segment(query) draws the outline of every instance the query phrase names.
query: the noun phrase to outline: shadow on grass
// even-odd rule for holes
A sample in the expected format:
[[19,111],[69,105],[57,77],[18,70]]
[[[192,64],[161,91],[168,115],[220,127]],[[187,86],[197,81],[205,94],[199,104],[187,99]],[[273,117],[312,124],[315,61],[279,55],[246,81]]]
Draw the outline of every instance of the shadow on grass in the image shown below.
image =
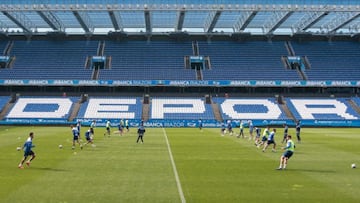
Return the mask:
[[335,170],[331,170],[317,169],[288,169],[287,167],[286,171],[292,171],[301,172],[305,172],[320,173],[336,173],[336,171]]
[[31,167],[31,169],[36,170],[48,171],[59,172],[65,172],[70,170],[56,168],[42,167]]

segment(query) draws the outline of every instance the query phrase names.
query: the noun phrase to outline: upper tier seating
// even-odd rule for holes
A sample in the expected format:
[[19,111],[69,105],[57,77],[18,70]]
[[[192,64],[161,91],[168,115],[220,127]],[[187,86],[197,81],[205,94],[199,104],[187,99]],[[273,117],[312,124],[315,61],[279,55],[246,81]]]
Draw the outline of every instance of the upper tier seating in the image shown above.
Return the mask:
[[355,42],[338,41],[334,42],[310,41],[312,42],[304,42],[300,43],[296,42],[291,42],[293,48],[297,56],[307,56],[311,65],[311,69],[304,70],[309,80],[360,80],[360,73],[359,69],[360,59],[360,44]]
[[[197,80],[196,74],[194,70],[184,68],[184,56],[193,55],[192,41],[158,41],[105,41],[104,55],[111,57],[111,69],[100,70],[98,79],[103,80]],[[288,56],[284,41],[267,42],[263,41],[247,41],[243,42],[223,41],[198,41],[199,55],[210,57],[211,69],[202,70],[203,80],[302,80],[296,70],[289,70],[285,68],[280,56]],[[93,70],[84,68],[87,56],[96,56],[97,52],[99,41],[27,41],[15,40],[9,56],[16,57],[10,69],[0,69],[0,79],[52,79],[91,80]],[[343,41],[329,42],[315,41],[317,42],[291,42],[294,51],[297,56],[307,56],[312,68],[305,70],[308,80],[360,80],[360,72],[358,68],[360,54],[359,50],[360,44],[356,42]],[[4,49],[9,41],[0,41],[0,49]]]
[[101,70],[100,72],[99,79],[106,80],[183,80],[196,80],[196,75],[194,71],[184,68],[184,56],[188,55],[192,55],[192,49],[191,42],[152,41],[151,42],[141,41],[132,41],[120,42],[106,41],[105,51],[104,55],[111,56],[112,63],[110,70]]
[[285,47],[285,42],[259,42],[251,41],[238,43],[226,41],[214,41],[210,43],[204,42],[199,42],[199,49],[200,55],[206,56],[210,56],[210,58],[212,69],[203,71],[204,80],[301,80],[296,70],[286,70],[281,61],[281,56],[287,56],[288,54]]
[[11,69],[0,69],[0,79],[84,79],[88,80],[91,79],[92,70],[88,69],[85,69],[85,65],[86,57],[96,55],[98,43],[97,41],[23,41],[15,41],[10,55],[16,57]]

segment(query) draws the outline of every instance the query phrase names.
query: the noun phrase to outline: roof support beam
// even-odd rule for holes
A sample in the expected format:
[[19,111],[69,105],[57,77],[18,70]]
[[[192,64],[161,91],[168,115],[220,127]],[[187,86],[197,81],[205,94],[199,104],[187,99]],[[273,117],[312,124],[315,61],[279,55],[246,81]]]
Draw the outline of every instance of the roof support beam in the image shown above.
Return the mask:
[[151,33],[152,31],[151,20],[150,16],[150,12],[149,10],[145,10],[144,13],[145,23],[146,33]]
[[178,12],[178,16],[177,21],[176,31],[180,31],[182,30],[185,17],[185,10],[180,10],[182,11]]
[[249,24],[256,15],[257,13],[257,11],[246,11],[248,12],[243,12],[240,16],[236,23],[235,22],[234,28],[235,32],[239,32],[244,31]]
[[111,10],[111,11],[108,12],[113,25],[115,30],[122,30],[121,21],[121,19],[118,13]]
[[64,31],[64,26],[58,18],[52,12],[46,11],[37,11],[37,12],[44,21],[54,30],[60,31]]
[[294,11],[289,11],[291,12],[275,12],[270,21],[267,25],[264,26],[266,35],[267,34],[270,34],[274,32],[288,17],[290,17],[293,12]]
[[300,32],[304,31],[308,29],[318,22],[324,17],[330,13],[327,11],[325,12],[309,12],[302,18],[301,19],[294,27],[296,31],[296,32]]
[[340,13],[326,25],[325,30],[326,28],[328,33],[333,33],[356,18],[360,16],[360,12],[342,12]]
[[21,28],[22,28],[25,33],[32,33],[32,32],[31,28],[35,28],[35,25],[21,12],[14,12],[2,11],[2,13],[6,16],[18,26]]
[[79,23],[86,33],[90,33],[94,31],[94,27],[91,24],[90,18],[88,17],[87,13],[83,12],[76,11],[72,11],[74,15],[78,21]]
[[0,30],[4,32],[5,32],[9,29],[7,25],[4,23],[0,21]]
[[205,30],[207,33],[211,33],[215,27],[216,24],[222,12],[222,11],[217,10],[219,11],[213,12],[212,11],[208,17],[206,24]]

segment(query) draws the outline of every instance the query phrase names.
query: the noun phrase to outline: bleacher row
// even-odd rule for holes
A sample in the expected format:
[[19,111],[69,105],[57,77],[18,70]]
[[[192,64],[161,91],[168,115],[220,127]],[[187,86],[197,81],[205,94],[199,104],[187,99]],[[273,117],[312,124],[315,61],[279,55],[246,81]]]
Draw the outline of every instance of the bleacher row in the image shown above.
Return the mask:
[[[359,97],[347,98],[286,98],[285,104],[278,104],[274,98],[223,98],[217,97],[212,100],[214,104],[218,105],[220,110],[221,120],[264,120],[268,119],[281,120],[360,120],[360,113],[350,103],[350,101],[354,102],[359,109],[360,101]],[[26,119],[57,119],[68,120],[74,108],[74,104],[79,101],[79,98],[73,97],[31,97],[21,96],[13,105],[4,116],[3,120]],[[141,97],[90,97],[88,100],[82,103],[74,120],[97,119],[128,119],[139,120],[143,119],[143,105]],[[149,120],[155,119],[172,120],[194,120],[201,119],[211,121],[220,120],[215,117],[211,104],[206,104],[203,98],[152,97],[149,106]],[[10,99],[9,97],[0,97],[0,108],[3,109]]]
[[[104,56],[111,56],[111,68],[100,71],[98,79],[103,80],[126,80],[130,78],[134,80],[197,80],[195,71],[184,68],[184,56],[193,55],[192,41],[179,42],[171,41],[105,41]],[[211,68],[203,70],[203,80],[302,80],[301,76],[294,70],[285,69],[280,57],[289,55],[285,45],[285,41],[275,41],[271,42],[261,41],[247,41],[243,42],[217,41],[208,42],[198,41],[199,55],[210,56]],[[85,63],[88,56],[95,56],[99,42],[95,41],[37,41],[14,41],[10,53],[15,59],[10,69],[0,69],[0,79],[56,79],[91,80],[92,70],[85,68]],[[360,72],[358,68],[360,57],[360,43],[343,41],[329,42],[315,41],[298,43],[294,41],[291,44],[297,56],[307,56],[312,68],[304,70],[309,80],[360,80]],[[4,50],[7,45],[8,41],[0,41],[0,48]]]

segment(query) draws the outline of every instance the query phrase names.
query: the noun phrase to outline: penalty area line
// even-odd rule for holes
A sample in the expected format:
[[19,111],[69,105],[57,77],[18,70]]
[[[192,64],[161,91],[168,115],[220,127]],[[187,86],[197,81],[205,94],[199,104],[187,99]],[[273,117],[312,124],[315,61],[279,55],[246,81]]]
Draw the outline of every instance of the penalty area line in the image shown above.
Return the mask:
[[182,188],[180,180],[178,174],[175,162],[173,158],[172,152],[171,149],[167,136],[167,134],[164,128],[162,128],[164,137],[165,137],[166,142],[169,154],[169,155],[171,162],[174,174],[177,185],[178,190],[180,198],[182,203],[186,203],[186,201]]

